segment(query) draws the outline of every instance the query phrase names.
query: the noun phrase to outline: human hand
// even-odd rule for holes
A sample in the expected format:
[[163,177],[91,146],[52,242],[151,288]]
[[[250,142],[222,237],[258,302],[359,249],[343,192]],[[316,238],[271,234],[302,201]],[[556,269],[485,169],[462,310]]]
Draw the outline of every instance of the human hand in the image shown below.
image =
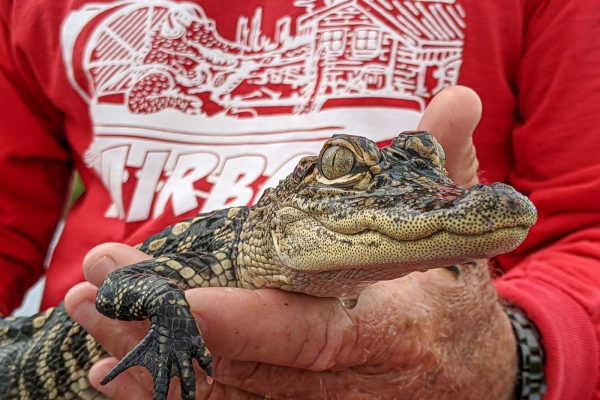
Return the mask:
[[[317,298],[274,290],[249,291],[237,289],[210,288],[186,291],[186,296],[215,360],[215,383],[210,386],[198,378],[198,392],[201,398],[252,398],[254,394],[273,398],[416,399],[497,399],[510,398],[515,374],[515,346],[509,322],[498,305],[485,266],[474,267],[466,265],[459,280],[445,269],[412,274],[398,280],[374,284],[363,292],[355,309],[346,311],[336,299]],[[438,96],[429,107],[419,128],[432,131],[446,149],[450,174],[457,183],[470,185],[476,182],[477,163],[471,140],[471,133],[479,118],[481,104],[474,93],[464,88],[453,88]],[[110,320],[94,311],[95,285],[82,284],[69,293],[67,303],[68,311],[113,354],[120,358],[148,332],[146,324]],[[148,374],[135,369],[129,370],[106,387],[100,387],[98,383],[117,362],[111,358],[98,363],[90,372],[91,384],[113,398],[150,398],[152,385]],[[109,244],[95,248],[86,259],[83,269],[89,282],[98,286],[106,275],[115,268],[145,259],[146,255],[123,245]],[[175,387],[172,398],[179,396]]]

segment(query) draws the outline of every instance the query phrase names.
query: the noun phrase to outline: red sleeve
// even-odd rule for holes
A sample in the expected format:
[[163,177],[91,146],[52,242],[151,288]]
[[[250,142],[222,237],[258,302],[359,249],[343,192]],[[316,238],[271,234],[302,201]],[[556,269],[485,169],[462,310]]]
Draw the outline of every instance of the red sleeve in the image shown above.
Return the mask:
[[51,112],[42,92],[36,88],[35,79],[27,74],[30,70],[25,58],[17,48],[11,48],[9,2],[3,2],[0,6],[0,314],[7,314],[20,305],[24,293],[43,273],[43,261],[63,207],[71,169],[64,139],[57,133],[60,117],[55,111]]
[[600,54],[600,8],[597,0],[552,1],[548,0],[531,0],[526,3],[528,20],[525,33],[525,47],[515,81],[520,122],[514,128],[512,137],[515,165],[510,182],[519,190],[529,195],[538,208],[539,221],[518,253],[498,258],[503,267],[510,271],[496,282],[499,295],[510,300],[524,309],[540,330],[547,360],[546,373],[548,384],[547,400],[573,400],[600,399],[598,384],[600,364]]

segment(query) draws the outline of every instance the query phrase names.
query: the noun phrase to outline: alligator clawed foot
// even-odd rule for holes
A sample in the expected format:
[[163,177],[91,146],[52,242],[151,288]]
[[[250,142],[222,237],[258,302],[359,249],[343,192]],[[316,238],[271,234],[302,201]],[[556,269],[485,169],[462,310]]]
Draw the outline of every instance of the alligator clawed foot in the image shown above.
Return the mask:
[[151,374],[154,381],[154,400],[163,400],[167,398],[171,378],[176,376],[180,379],[182,399],[187,400],[193,400],[196,396],[195,377],[192,360],[197,359],[201,368],[205,371],[208,376],[212,376],[212,358],[204,343],[194,320],[191,316],[183,317],[179,315],[175,318],[164,319],[164,313],[162,318],[153,318],[149,332],[143,340],[125,356],[113,370],[100,383],[104,385],[111,381],[121,373],[132,366],[144,366]]

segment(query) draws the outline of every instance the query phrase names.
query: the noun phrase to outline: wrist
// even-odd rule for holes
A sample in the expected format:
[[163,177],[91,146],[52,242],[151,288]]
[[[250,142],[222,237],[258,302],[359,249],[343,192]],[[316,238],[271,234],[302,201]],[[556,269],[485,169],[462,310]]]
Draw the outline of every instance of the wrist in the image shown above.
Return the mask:
[[500,304],[498,304],[494,313],[496,314],[498,338],[499,344],[496,348],[497,349],[495,356],[497,367],[504,372],[498,375],[498,382],[500,398],[507,400],[515,400],[515,385],[519,375],[519,354],[517,348],[518,343],[514,334],[511,321]]
[[438,334],[436,342],[442,355],[440,365],[443,370],[439,380],[443,388],[454,387],[456,391],[453,396],[436,398],[457,398],[459,392],[462,399],[493,399],[506,400],[513,399],[514,387],[518,372],[517,344],[510,321],[498,301],[495,290],[491,284],[488,272],[484,265],[461,265],[461,275],[457,280],[446,270],[440,270],[428,280],[427,291],[436,304],[443,305],[433,325],[438,327]]
[[468,373],[472,374],[476,381],[470,383],[468,387],[472,388],[473,392],[467,391],[466,399],[481,399],[485,398],[503,400],[515,400],[515,384],[519,375],[519,360],[517,348],[517,341],[510,320],[499,303],[497,301],[488,316],[489,320],[483,324],[476,337],[472,337],[472,347],[478,349],[466,365]]

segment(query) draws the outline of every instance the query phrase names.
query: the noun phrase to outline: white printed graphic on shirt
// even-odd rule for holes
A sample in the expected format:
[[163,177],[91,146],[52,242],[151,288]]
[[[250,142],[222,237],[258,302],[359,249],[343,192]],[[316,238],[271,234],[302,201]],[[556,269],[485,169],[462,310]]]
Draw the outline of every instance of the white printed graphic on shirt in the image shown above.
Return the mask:
[[89,105],[95,135],[85,160],[99,175],[114,201],[106,216],[139,222],[162,213],[168,205],[176,216],[195,209],[205,211],[226,206],[245,205],[255,200],[263,189],[285,176],[302,156],[317,153],[325,139],[338,133],[363,134],[377,141],[389,139],[401,131],[415,127],[428,99],[445,87],[457,83],[461,64],[466,13],[456,0],[295,0],[293,6],[305,10],[300,17],[280,16],[271,37],[263,33],[263,9],[257,6],[253,18],[239,16],[235,37],[222,37],[215,21],[206,15],[201,5],[188,2],[132,0],[109,3],[91,3],[69,14],[62,27],[63,56],[72,85]]

